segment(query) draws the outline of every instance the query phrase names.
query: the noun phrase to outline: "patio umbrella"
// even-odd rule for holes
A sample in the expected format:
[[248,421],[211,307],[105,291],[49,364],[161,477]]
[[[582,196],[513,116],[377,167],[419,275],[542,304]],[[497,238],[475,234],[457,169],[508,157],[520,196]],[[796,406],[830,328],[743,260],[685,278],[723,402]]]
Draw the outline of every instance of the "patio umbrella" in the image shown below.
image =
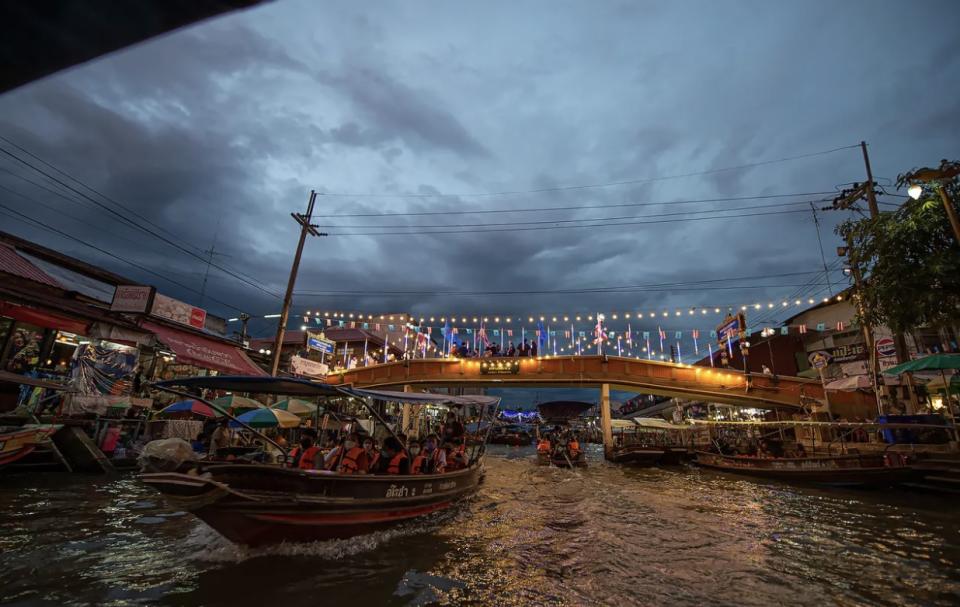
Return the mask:
[[214,418],[220,416],[220,413],[207,405],[199,401],[191,400],[178,401],[166,407],[159,412],[159,415],[178,413],[187,413],[203,417]]
[[903,373],[929,370],[938,371],[951,370],[960,369],[960,354],[934,354],[910,361],[894,366],[882,372],[886,375],[899,375]]
[[290,398],[278,402],[271,407],[273,409],[282,410],[296,415],[305,416],[313,415],[317,410],[317,405],[308,401],[294,398]]
[[942,382],[946,388],[945,392],[946,396],[946,408],[949,415],[955,424],[953,409],[950,399],[951,391],[952,393],[951,384],[946,380],[945,370],[953,370],[960,369],[960,354],[935,354],[909,361],[893,367],[884,371],[883,374],[896,375],[903,373],[930,370],[935,370],[940,372]]
[[865,375],[855,375],[842,378],[829,382],[824,387],[829,390],[842,391],[854,391],[863,388],[872,388],[872,384],[870,378]]
[[213,400],[212,402],[217,405],[234,413],[238,411],[245,411],[265,408],[265,405],[255,400],[249,398],[233,395],[227,395]]
[[[298,427],[301,423],[301,419],[295,415],[286,411],[266,408],[262,408],[249,411],[237,417],[237,420],[253,428],[265,428],[280,427],[287,428]],[[230,427],[242,427],[235,421],[230,421]]]

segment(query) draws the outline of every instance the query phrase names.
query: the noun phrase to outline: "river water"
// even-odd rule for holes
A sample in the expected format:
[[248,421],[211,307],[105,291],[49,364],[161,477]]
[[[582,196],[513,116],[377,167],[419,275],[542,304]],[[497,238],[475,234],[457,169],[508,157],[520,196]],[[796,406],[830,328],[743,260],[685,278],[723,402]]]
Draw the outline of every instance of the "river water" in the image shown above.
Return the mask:
[[387,532],[350,540],[252,550],[231,545],[191,516],[166,507],[162,499],[131,476],[111,478],[59,475],[0,477],[0,603],[14,605],[166,605],[186,606],[415,605],[959,605],[960,597],[960,512],[951,498],[898,491],[830,490],[745,479],[692,468],[632,469],[605,464],[594,447],[590,468],[574,471],[536,467],[533,450],[495,446],[487,460],[488,474],[479,492],[453,511]]

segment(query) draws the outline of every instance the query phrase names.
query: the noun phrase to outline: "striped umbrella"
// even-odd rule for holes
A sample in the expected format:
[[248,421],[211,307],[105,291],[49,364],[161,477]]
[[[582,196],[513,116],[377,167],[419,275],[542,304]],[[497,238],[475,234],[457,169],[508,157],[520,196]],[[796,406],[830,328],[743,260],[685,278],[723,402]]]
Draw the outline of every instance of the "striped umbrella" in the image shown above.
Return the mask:
[[[301,422],[300,418],[293,414],[286,411],[266,408],[262,408],[249,411],[237,417],[237,420],[251,427],[258,428],[266,428],[277,427],[290,428],[299,426]],[[230,427],[242,427],[235,421],[230,421]]]
[[225,409],[229,410],[233,413],[265,408],[265,405],[255,400],[240,396],[232,395],[228,395],[212,400],[213,403]]
[[270,408],[286,411],[295,415],[306,416],[313,415],[317,410],[317,405],[311,402],[300,399],[290,398],[278,402]]
[[187,413],[203,417],[214,418],[220,416],[220,413],[207,405],[199,401],[193,399],[176,402],[170,405],[161,410],[158,415],[173,414],[178,414]]

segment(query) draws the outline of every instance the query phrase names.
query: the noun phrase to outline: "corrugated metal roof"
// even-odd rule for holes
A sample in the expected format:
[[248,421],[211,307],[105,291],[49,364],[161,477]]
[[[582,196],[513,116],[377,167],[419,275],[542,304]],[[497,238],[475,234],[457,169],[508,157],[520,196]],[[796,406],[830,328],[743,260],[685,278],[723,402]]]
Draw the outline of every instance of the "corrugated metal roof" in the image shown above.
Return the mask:
[[63,288],[59,283],[38,267],[19,254],[14,248],[6,244],[0,243],[0,271],[54,287]]
[[18,254],[54,280],[65,290],[78,292],[91,298],[106,303],[112,302],[115,287],[104,282],[57,264],[26,253],[22,252]]

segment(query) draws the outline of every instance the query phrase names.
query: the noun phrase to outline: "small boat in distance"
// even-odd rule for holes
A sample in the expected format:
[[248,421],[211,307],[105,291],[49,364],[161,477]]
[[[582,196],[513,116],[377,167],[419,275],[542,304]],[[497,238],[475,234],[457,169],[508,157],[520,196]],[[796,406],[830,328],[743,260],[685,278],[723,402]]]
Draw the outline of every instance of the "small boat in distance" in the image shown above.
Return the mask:
[[[485,443],[469,451],[469,461],[464,468],[438,474],[344,474],[330,471],[288,468],[277,464],[193,462],[175,472],[141,474],[141,480],[161,493],[172,506],[189,511],[232,542],[253,546],[285,542],[304,542],[349,537],[374,531],[451,507],[457,501],[475,490],[482,478]],[[365,399],[436,406],[479,406],[483,412],[498,405],[499,398],[479,396],[453,396],[339,388],[300,379],[251,377],[198,377],[157,383],[162,390],[174,391],[173,386],[194,389],[204,388],[304,398],[330,397],[359,399],[377,420],[393,432]]]
[[904,457],[896,453],[879,454],[816,455],[805,457],[768,458],[750,456],[728,455],[698,451],[696,459],[697,465],[728,472],[761,478],[791,481],[797,481],[838,486],[887,486],[909,481],[915,473]]

